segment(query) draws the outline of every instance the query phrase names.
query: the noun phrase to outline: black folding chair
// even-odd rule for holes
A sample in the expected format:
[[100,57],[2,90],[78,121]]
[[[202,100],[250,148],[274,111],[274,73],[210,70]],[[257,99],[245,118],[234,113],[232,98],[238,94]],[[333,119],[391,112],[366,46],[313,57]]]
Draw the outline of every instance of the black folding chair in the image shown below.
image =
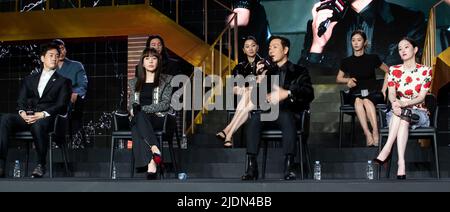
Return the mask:
[[[439,108],[437,106],[437,102],[435,96],[432,94],[428,94],[425,99],[425,104],[428,109],[430,113],[430,127],[422,127],[414,129],[409,129],[409,138],[429,138],[433,140],[433,145],[436,174],[437,179],[440,179],[439,157],[438,154],[438,147],[436,133],[437,135],[437,124]],[[380,135],[380,139],[379,152],[381,151],[383,142],[384,142],[384,138],[388,139],[387,138],[389,134],[389,130],[388,125],[390,124],[386,122],[386,114],[380,110],[378,110],[380,119],[379,121],[381,126],[379,131]],[[391,164],[392,160],[390,160],[389,163],[388,170],[386,173],[386,177],[389,178]],[[379,167],[378,178],[380,178],[381,167]]]
[[[49,174],[50,178],[53,178],[53,164],[54,160],[53,155],[53,143],[55,142],[60,149],[63,157],[66,175],[70,177],[69,167],[68,169],[67,150],[66,135],[68,124],[68,115],[63,116],[61,115],[57,115],[54,122],[54,126],[51,132],[49,132]],[[21,131],[14,134],[10,136],[11,139],[32,141],[33,137],[30,131]],[[32,142],[27,143],[26,153],[25,176],[28,176],[29,154]]]
[[[339,120],[339,148],[343,147],[342,146],[343,135],[344,131],[343,127],[344,123],[343,118],[344,120],[344,115],[348,115],[351,116],[351,137],[350,135],[351,146],[353,146],[355,138],[355,126],[356,128],[355,121],[356,113],[354,105],[350,104],[351,95],[348,90],[341,90],[340,93],[340,104],[341,102],[340,108],[339,115],[340,113]],[[384,110],[388,107],[387,106],[384,102],[383,104],[376,104],[375,106],[377,111]],[[384,82],[384,79],[378,79],[377,82],[377,90],[381,90],[382,87]]]
[[[299,158],[301,179],[303,180],[305,175],[304,174],[304,161],[303,159],[305,154],[306,163],[308,167],[308,173],[312,173],[309,148],[307,142],[309,134],[310,124],[310,110],[305,110],[299,114],[297,128],[298,128],[297,133],[298,139],[296,144]],[[274,130],[273,128],[269,130],[263,130],[261,134],[261,138],[264,144],[263,149],[262,175],[262,179],[265,179],[265,174],[267,161],[268,141],[271,140],[278,140],[278,141],[282,139],[282,131],[278,129]]]
[[[109,174],[111,178],[113,174],[113,165],[115,153],[114,148],[115,141],[119,139],[132,139],[132,135],[129,123],[129,117],[128,113],[121,113],[115,112],[113,118],[114,122],[114,126],[111,138],[110,166]],[[172,125],[176,125],[176,119],[174,115],[168,114],[165,117],[163,130],[159,131],[155,131],[155,134],[158,139],[159,143],[159,147],[161,148],[161,156],[164,157],[163,150],[163,139],[166,132],[166,127],[168,124]],[[169,151],[170,155],[174,168],[176,175],[179,169],[175,156],[172,139],[169,139],[168,146],[169,144]],[[131,151],[132,154],[130,163],[131,171],[130,169],[131,177],[134,177],[135,168],[134,165],[134,158],[133,151]],[[178,146],[180,146],[179,136],[178,134],[178,130],[175,130],[175,135]],[[161,173],[162,177],[163,175],[162,171]]]

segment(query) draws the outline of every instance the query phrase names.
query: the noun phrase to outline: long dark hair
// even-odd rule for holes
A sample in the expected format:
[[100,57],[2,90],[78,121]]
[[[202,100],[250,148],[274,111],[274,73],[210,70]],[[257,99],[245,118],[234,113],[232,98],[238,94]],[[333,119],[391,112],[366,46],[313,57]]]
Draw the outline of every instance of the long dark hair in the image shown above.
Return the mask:
[[414,48],[416,48],[417,46],[418,50],[416,54],[415,52],[415,60],[417,64],[419,61],[419,55],[420,49],[417,42],[411,38],[409,37],[403,37],[399,42],[397,46],[397,49],[398,51],[399,47],[400,42],[404,40],[410,43],[413,47]]
[[143,65],[144,58],[152,56],[156,57],[158,62],[157,67],[155,71],[154,85],[158,87],[160,79],[160,75],[162,68],[162,61],[161,56],[157,51],[156,49],[146,47],[143,51],[138,64],[137,67],[137,77],[136,75],[137,80],[135,90],[136,92],[140,92],[146,80],[146,70],[144,66]]
[[159,39],[160,40],[162,45],[162,49],[161,54],[163,64],[164,63],[168,61],[169,57],[169,55],[167,51],[165,43],[163,39],[160,35],[149,35],[146,42],[146,47],[150,48],[150,44],[151,40],[155,39]]

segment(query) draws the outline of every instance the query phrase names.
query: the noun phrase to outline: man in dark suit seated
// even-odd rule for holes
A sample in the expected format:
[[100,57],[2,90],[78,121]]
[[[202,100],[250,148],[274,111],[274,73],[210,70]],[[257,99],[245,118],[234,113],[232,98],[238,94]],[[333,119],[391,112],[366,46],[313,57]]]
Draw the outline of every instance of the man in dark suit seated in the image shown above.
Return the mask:
[[5,114],[1,117],[0,128],[0,177],[5,177],[5,162],[7,158],[8,144],[8,136],[15,132],[30,130],[33,136],[38,157],[37,166],[32,173],[32,177],[39,178],[45,174],[46,168],[46,158],[49,141],[48,135],[53,126],[55,117],[60,114],[65,114],[70,100],[71,90],[71,81],[61,76],[55,72],[58,62],[58,58],[60,51],[58,46],[54,44],[47,44],[42,46],[41,55],[41,61],[43,65],[41,73],[28,76],[24,79],[19,94],[18,99],[17,114]]
[[[295,144],[297,137],[296,121],[295,116],[305,109],[309,109],[309,104],[315,98],[310,76],[307,69],[290,62],[288,56],[289,54],[290,42],[287,38],[276,36],[272,36],[269,41],[269,55],[272,61],[276,65],[267,72],[267,76],[274,75],[279,75],[279,83],[274,84],[271,91],[266,98],[267,102],[274,105],[279,105],[279,109],[278,118],[272,122],[261,122],[262,114],[258,112],[252,113],[247,123],[246,129],[247,153],[247,169],[245,175],[242,176],[242,180],[257,180],[258,174],[256,159],[259,148],[261,129],[264,125],[271,124],[275,124],[281,129],[282,133],[283,151],[285,155],[285,163],[284,180],[294,180],[296,177],[293,168],[295,152]],[[258,69],[261,69],[261,63],[258,63]]]

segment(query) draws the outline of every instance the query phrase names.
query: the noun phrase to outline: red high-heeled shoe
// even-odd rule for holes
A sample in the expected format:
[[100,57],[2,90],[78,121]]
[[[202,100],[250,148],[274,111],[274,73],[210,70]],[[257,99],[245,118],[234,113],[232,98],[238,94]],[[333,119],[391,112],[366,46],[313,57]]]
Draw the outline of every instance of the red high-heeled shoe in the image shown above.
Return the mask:
[[163,169],[163,161],[161,155],[162,154],[154,153],[153,152],[152,159],[156,165],[156,172],[147,172],[147,179],[150,180],[155,180],[157,177],[158,173],[162,173]]

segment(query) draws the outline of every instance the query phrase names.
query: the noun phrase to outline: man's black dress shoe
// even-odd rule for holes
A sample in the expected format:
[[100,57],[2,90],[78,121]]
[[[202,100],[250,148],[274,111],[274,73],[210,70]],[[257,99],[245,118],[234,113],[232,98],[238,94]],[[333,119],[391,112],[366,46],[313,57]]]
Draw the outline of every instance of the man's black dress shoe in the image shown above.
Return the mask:
[[256,180],[258,179],[258,167],[256,157],[255,155],[247,155],[247,168],[246,172],[241,178],[243,181]]
[[285,180],[294,180],[296,179],[296,175],[294,169],[294,156],[292,155],[286,155],[285,160],[284,181]]
[[32,173],[32,178],[42,178],[44,175],[46,171],[46,170],[45,166],[44,166],[40,164],[39,163]]

